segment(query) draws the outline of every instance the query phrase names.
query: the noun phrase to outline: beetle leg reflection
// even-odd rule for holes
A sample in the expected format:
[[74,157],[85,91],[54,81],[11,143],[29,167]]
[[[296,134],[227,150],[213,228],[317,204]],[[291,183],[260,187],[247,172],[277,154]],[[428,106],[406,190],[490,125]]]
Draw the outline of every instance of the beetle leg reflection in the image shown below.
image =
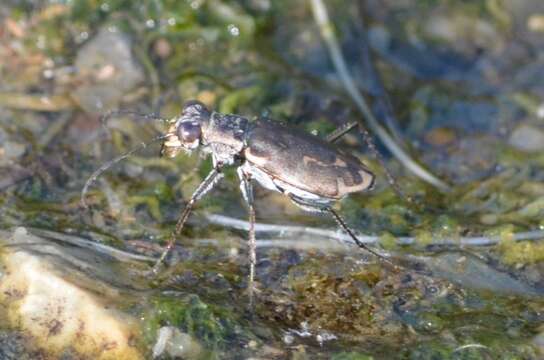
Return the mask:
[[154,266],[152,270],[154,274],[158,273],[161,264],[162,264],[173,247],[177,236],[179,236],[190,214],[195,203],[203,196],[212,189],[215,184],[222,178],[221,168],[221,164],[217,164],[197,188],[192,195],[189,201],[183,210],[176,224],[175,230],[171,235],[169,242]]
[[255,215],[254,202],[253,187],[251,181],[251,176],[243,171],[242,168],[238,168],[237,172],[241,182],[240,187],[244,200],[248,206],[249,218],[249,240],[248,238],[250,265],[250,271],[248,283],[249,300],[250,308],[253,304],[254,283],[256,259],[256,248],[255,225]]

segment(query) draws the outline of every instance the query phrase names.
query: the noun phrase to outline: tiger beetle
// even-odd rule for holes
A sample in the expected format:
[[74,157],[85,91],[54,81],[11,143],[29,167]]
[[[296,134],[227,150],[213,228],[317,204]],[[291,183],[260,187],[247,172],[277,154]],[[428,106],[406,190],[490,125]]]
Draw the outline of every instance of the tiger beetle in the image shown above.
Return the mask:
[[191,101],[186,103],[180,116],[173,119],[162,144],[161,155],[174,158],[181,150],[190,152],[199,148],[212,156],[213,168],[194,192],[181,214],[172,237],[154,268],[156,272],[174,245],[176,236],[180,234],[195,203],[214,187],[222,176],[222,171],[225,166],[237,166],[241,192],[249,210],[249,247],[250,263],[249,286],[250,304],[252,300],[254,276],[256,260],[255,215],[252,179],[267,189],[279,192],[289,197],[292,202],[304,210],[329,214],[346,233],[352,238],[356,245],[390,264],[388,260],[362,243],[336,211],[332,208],[333,204],[349,194],[372,189],[376,176],[355,157],[341,152],[330,143],[338,136],[329,136],[328,141],[263,117],[253,122],[239,115],[211,112],[199,101]]
[[[375,175],[355,157],[342,152],[331,144],[354,127],[356,123],[345,124],[324,139],[266,118],[250,121],[242,116],[209,111],[200,101],[189,101],[184,106],[180,116],[167,121],[170,125],[166,133],[155,138],[151,142],[162,141],[161,156],[174,157],[182,151],[189,152],[200,148],[206,153],[212,155],[213,168],[194,192],[183,210],[167,245],[153,268],[153,273],[157,274],[183,228],[196,202],[214,187],[223,176],[222,171],[225,166],[237,166],[241,192],[249,210],[249,247],[250,269],[248,290],[251,305],[253,301],[253,289],[256,260],[255,213],[252,180],[256,181],[264,188],[284,194],[295,204],[306,211],[329,214],[350,237],[356,245],[374,255],[398,271],[398,266],[362,243],[332,206],[338,201],[352,193],[370,190],[374,186]],[[81,192],[81,205],[86,208],[85,195],[90,185],[109,167],[145,147],[150,143],[143,144],[103,165],[90,176]],[[128,111],[116,111],[111,114],[124,114],[141,115]],[[143,115],[145,118],[158,119],[151,115]]]

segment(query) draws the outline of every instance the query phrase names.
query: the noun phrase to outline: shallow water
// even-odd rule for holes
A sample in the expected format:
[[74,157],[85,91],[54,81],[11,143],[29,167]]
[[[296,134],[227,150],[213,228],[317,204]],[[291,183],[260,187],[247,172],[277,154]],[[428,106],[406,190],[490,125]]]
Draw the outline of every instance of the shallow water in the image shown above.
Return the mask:
[[[376,141],[402,192],[414,199],[412,204],[398,197],[388,184],[383,170],[356,131],[350,132],[336,145],[362,159],[379,176],[375,190],[345,198],[337,208],[353,228],[372,237],[402,268],[398,271],[350,245],[339,243],[333,220],[303,212],[280,195],[256,188],[257,222],[280,225],[258,230],[257,294],[253,311],[248,311],[246,225],[235,222],[247,218],[234,169],[226,170],[225,179],[198,204],[164,272],[150,279],[151,261],[110,257],[114,250],[156,258],[172,231],[181,208],[211,168],[211,161],[196,154],[160,159],[157,143],[107,170],[89,189],[85,199],[90,209],[80,208],[80,193],[89,175],[104,163],[166,131],[165,123],[142,116],[117,115],[102,123],[100,117],[112,109],[128,109],[138,113],[173,118],[187,99],[198,99],[216,110],[254,116],[265,115],[322,136],[360,116],[344,90],[314,21],[309,2],[255,0],[241,1],[156,1],[139,4],[127,1],[8,1],[0,6],[0,216],[0,229],[7,231],[21,225],[54,243],[86,266],[96,289],[109,288],[120,292],[113,306],[139,320],[138,349],[150,357],[160,327],[173,326],[190,335],[202,348],[193,358],[319,358],[538,359],[543,354],[544,164],[544,64],[544,7],[540,1],[406,1],[326,2],[350,74],[385,128],[427,169],[452,186],[451,193],[443,193],[413,176]],[[3,326],[0,346],[7,355],[9,340],[20,339],[16,327]],[[56,267],[70,269],[70,263],[55,260]],[[88,240],[105,246],[99,249],[89,245]],[[75,237],[68,246],[66,235]]]

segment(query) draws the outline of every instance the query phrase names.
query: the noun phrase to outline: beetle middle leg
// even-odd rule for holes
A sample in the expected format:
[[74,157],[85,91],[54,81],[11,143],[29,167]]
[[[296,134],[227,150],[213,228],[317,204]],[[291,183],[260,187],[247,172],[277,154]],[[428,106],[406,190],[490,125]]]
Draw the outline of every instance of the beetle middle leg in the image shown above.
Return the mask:
[[256,259],[256,248],[255,225],[255,215],[254,200],[253,187],[251,181],[251,176],[243,171],[242,167],[240,167],[236,170],[240,179],[240,188],[244,199],[248,207],[249,217],[249,240],[248,238],[250,265],[250,271],[248,285],[249,303],[251,308],[253,304],[254,283]]
[[190,214],[195,203],[214,187],[213,186],[220,180],[222,174],[221,169],[222,168],[221,164],[217,164],[197,188],[192,195],[189,201],[183,210],[176,224],[175,230],[174,230],[166,247],[155,264],[152,271],[155,275],[158,273],[160,266],[164,261],[169,253],[172,249],[175,243],[177,236],[179,236]]

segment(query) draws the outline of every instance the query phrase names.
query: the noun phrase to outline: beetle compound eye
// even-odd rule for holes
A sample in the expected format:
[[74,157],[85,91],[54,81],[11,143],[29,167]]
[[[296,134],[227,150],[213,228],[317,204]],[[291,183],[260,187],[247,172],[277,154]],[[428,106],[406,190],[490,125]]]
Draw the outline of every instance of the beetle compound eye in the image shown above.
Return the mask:
[[184,146],[191,148],[198,146],[201,134],[201,128],[199,123],[195,122],[182,122],[178,128],[178,136]]

